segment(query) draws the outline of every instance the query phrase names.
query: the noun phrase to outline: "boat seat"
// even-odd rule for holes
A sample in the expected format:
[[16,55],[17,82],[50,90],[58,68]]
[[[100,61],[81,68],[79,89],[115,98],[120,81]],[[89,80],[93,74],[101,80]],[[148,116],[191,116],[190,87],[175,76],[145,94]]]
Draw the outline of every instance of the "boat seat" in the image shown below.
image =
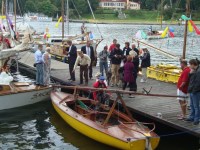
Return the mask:
[[[84,117],[94,121],[95,119],[95,114],[90,112],[93,112],[91,110],[82,108],[80,105],[76,105],[76,112],[80,114],[81,115],[85,116]],[[86,115],[86,114],[87,114],[88,115]],[[84,115],[84,114],[85,114],[85,115]]]

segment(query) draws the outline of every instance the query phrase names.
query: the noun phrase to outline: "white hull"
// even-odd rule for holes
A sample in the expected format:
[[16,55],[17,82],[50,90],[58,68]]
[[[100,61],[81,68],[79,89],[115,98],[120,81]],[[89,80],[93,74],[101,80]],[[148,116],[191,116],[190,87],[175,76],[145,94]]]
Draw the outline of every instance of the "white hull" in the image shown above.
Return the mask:
[[13,94],[3,95],[0,96],[0,110],[2,110],[14,108],[23,106],[32,104],[46,100],[50,99],[50,96],[51,88],[46,88],[46,89],[30,91]]

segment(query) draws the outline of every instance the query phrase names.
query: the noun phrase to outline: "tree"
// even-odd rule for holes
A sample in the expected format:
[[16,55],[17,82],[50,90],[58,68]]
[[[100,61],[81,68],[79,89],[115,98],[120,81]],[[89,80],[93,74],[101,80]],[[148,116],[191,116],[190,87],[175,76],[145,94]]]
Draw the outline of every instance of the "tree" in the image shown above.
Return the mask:
[[46,0],[41,2],[40,1],[37,5],[38,11],[40,13],[42,13],[48,16],[53,16],[56,11],[57,13],[57,7],[50,2],[50,0]]
[[29,1],[26,1],[25,6],[25,12],[36,12],[36,7],[35,3],[31,0],[27,0]]

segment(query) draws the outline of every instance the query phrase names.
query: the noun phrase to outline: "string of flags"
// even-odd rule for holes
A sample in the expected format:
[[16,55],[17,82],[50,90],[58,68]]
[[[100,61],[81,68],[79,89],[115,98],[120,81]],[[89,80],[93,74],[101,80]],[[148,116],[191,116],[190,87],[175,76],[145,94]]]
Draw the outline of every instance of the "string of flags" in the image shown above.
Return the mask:
[[198,29],[198,28],[194,22],[193,23],[192,19],[187,17],[188,16],[182,15],[181,18],[182,19],[185,21],[188,21],[188,30],[189,32],[193,32],[195,29],[196,34],[199,35],[200,35],[200,29]]
[[55,26],[57,28],[58,28],[60,23],[62,20],[62,15],[58,20],[58,21]]
[[164,31],[162,32],[161,37],[164,38],[168,35],[167,34],[171,37],[174,38],[175,37],[174,33],[174,29],[171,27],[166,27]]

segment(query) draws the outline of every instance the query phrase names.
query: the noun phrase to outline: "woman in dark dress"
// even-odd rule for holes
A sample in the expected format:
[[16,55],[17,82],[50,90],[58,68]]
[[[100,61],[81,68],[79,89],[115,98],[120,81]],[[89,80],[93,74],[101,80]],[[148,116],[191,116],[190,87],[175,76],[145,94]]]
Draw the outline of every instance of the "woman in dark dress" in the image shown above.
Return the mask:
[[[130,91],[133,91],[134,78],[133,74],[134,66],[132,62],[132,58],[133,57],[129,56],[127,57],[127,61],[124,66],[124,81],[123,90],[125,90],[127,86],[128,82],[129,83]],[[130,95],[130,98],[134,98],[134,96],[132,95]]]

